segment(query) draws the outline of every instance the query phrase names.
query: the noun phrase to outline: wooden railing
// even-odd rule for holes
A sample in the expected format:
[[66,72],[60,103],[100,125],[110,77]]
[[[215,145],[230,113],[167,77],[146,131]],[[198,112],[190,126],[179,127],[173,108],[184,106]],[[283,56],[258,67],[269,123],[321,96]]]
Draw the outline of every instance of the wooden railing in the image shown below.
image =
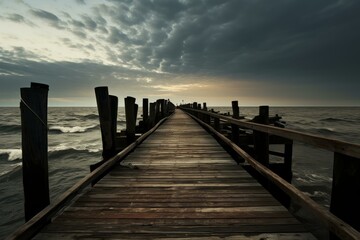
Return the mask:
[[[245,160],[258,172],[276,185],[293,199],[299,201],[300,205],[307,207],[323,221],[330,231],[341,239],[360,239],[360,233],[356,230],[360,230],[360,145],[327,138],[315,135],[268,125],[241,120],[236,117],[237,112],[236,110],[237,104],[235,104],[235,117],[226,116],[207,111],[207,108],[201,110],[201,105],[195,103],[180,106],[180,108],[188,113],[230,147],[234,151]],[[326,209],[318,204],[305,194],[273,172],[268,167],[268,156],[263,156],[269,154],[269,135],[276,135],[290,140],[297,141],[319,148],[325,149],[334,153],[333,181],[331,199],[330,212]],[[220,121],[224,121],[232,125],[233,133],[238,134],[238,129],[240,128],[253,130],[255,151],[264,151],[260,154],[251,155],[239,146],[242,145],[241,141],[233,142],[234,137],[226,137],[219,132],[220,125]],[[266,123],[266,115],[269,113],[263,105],[260,109],[258,119]],[[258,135],[261,134],[260,139],[262,146],[256,148]],[[260,118],[265,116],[265,120]]]

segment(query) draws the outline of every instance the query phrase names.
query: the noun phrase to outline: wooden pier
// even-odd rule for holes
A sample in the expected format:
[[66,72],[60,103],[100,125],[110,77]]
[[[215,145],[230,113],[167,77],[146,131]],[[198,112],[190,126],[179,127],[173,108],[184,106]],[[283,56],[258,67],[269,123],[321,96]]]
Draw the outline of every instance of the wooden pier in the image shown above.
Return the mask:
[[313,239],[312,235],[306,232],[303,226],[239,165],[232,158],[207,132],[181,110],[177,110],[175,114],[161,126],[119,165],[113,169],[90,190],[80,197],[50,224],[45,227],[34,239],[80,239],[84,238],[97,239],[238,239]]
[[[49,204],[48,199],[47,155],[46,151],[47,135],[46,100],[38,98],[40,92],[47,97],[48,85],[31,83],[31,88],[22,89],[21,105],[23,133],[23,172],[26,223],[6,239],[122,239],[259,239],[314,239],[313,235],[284,208],[292,201],[311,212],[330,233],[330,239],[360,239],[360,203],[360,145],[340,141],[282,128],[279,116],[269,117],[269,106],[259,106],[259,114],[251,121],[242,121],[237,101],[232,102],[233,114],[221,115],[196,102],[180,106],[177,110],[169,100],[161,99],[149,104],[148,99],[143,99],[143,120],[136,126],[138,106],[132,97],[125,98],[126,130],[118,132],[116,127],[118,97],[109,95],[107,86],[95,88],[103,146],[103,159],[98,163],[90,166],[91,173]],[[291,184],[292,172],[292,147],[296,140],[334,153],[333,182],[330,211],[319,205],[308,196]],[[284,152],[269,151],[270,144],[280,144],[284,146]],[[283,158],[283,162],[271,163],[270,155]],[[41,136],[32,133],[42,132]],[[285,205],[280,204],[273,195]]]

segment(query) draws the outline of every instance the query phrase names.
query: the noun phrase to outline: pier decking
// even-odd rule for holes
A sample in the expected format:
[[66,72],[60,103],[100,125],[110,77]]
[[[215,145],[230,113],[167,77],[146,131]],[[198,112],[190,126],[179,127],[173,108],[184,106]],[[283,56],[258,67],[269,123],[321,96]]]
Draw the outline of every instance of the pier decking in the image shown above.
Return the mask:
[[180,110],[176,112],[119,165],[103,178],[92,188],[80,197],[51,223],[44,228],[34,239],[80,239],[84,238],[97,239],[313,239],[312,235],[278,202],[239,165],[233,159],[209,134],[187,115]]

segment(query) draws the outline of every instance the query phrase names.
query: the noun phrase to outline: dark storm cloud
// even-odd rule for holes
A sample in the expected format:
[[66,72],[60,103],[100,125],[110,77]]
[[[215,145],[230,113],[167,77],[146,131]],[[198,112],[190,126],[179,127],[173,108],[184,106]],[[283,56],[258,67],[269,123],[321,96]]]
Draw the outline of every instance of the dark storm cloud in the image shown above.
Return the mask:
[[[146,71],[138,70],[134,70],[117,66],[109,66],[98,63],[90,62],[82,62],[78,63],[63,61],[58,62],[38,61],[39,60],[34,53],[28,52],[22,48],[17,48],[10,51],[5,50],[0,47],[0,82],[4,87],[0,88],[0,96],[3,98],[16,98],[14,93],[19,92],[20,87],[27,87],[30,82],[39,82],[49,84],[52,91],[49,96],[53,98],[82,97],[93,99],[94,95],[93,89],[97,86],[102,85],[108,86],[113,89],[120,89],[118,92],[120,97],[130,94],[144,96],[148,90],[144,84],[144,79],[154,77],[155,75]],[[89,44],[85,46],[72,45],[75,48],[86,48],[90,50],[94,49],[93,45]],[[63,43],[71,44],[70,39],[62,39]]]
[[19,23],[23,23],[27,24],[31,26],[35,26],[35,24],[33,22],[26,18],[22,15],[15,13],[11,13],[13,14],[9,14],[5,17],[0,17],[1,20],[1,18],[12,21],[13,22]]
[[60,20],[56,15],[47,11],[39,9],[31,9],[30,11],[32,15],[36,16],[36,17],[41,19],[47,22],[52,26],[61,29],[63,29],[65,23]]
[[85,26],[88,30],[95,31],[97,27],[97,23],[88,16],[84,15],[85,16],[82,16],[83,21]]
[[[51,83],[68,94],[73,93],[75,89],[87,88],[90,84],[103,83],[98,79],[109,79],[115,85],[120,84],[124,89],[141,88],[141,79],[155,79],[160,84],[182,84],[188,76],[199,81],[206,78],[219,79],[235,93],[236,86],[251,82],[257,88],[261,87],[260,96],[275,96],[282,95],[288,98],[296,94],[305,98],[325,96],[322,90],[339,97],[360,102],[358,91],[360,87],[360,72],[359,68],[360,56],[360,0],[320,0],[314,1],[280,0],[267,1],[255,0],[124,0],[120,1],[109,0],[91,7],[92,11],[76,15],[65,13],[59,15],[39,9],[30,10],[33,15],[54,27],[72,33],[73,36],[66,35],[58,42],[70,48],[99,56],[98,62],[111,62],[112,66],[107,66],[96,63],[47,62],[22,49],[14,49],[13,53],[0,52],[3,56],[0,68],[0,79],[11,86],[26,81],[47,81],[51,78]],[[23,15],[13,14],[7,19],[16,22],[24,22]],[[80,4],[90,4],[90,2],[76,1]],[[163,74],[168,74],[168,78],[164,78]]]
[[[123,47],[121,43],[130,44],[142,44],[141,47],[127,49],[127,57],[131,56],[131,61],[143,67],[175,73],[193,73],[262,79],[267,78],[290,79],[294,74],[305,79],[312,76],[321,76],[325,79],[332,78],[351,73],[354,79],[359,77],[358,65],[360,53],[360,31],[355,30],[360,28],[360,1],[341,1],[334,0],[304,1],[287,0],[267,1],[244,1],[240,0],[218,1],[139,1],[112,1],[112,5],[103,5],[97,10],[112,19],[120,27],[112,27],[108,39],[114,46]],[[131,31],[135,32],[130,37],[127,33]]]
[[22,15],[18,14],[9,14],[7,17],[7,19],[15,22],[20,22],[18,23],[24,22],[25,24],[25,19]]
[[77,3],[81,5],[85,5],[85,0],[76,0]]

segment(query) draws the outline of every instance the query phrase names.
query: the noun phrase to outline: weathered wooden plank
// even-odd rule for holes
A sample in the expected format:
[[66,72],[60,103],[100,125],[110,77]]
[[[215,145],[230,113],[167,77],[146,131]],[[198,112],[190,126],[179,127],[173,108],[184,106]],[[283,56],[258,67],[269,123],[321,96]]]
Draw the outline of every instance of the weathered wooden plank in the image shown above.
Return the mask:
[[34,239],[38,240],[59,239],[57,240],[80,239],[87,239],[98,240],[108,239],[112,240],[119,239],[134,239],[141,240],[145,239],[170,240],[265,240],[311,240],[316,239],[309,233],[296,232],[292,233],[270,233],[252,234],[248,233],[244,234],[225,234],[209,233],[204,237],[204,233],[196,233],[186,234],[186,236],[182,233],[173,233],[151,234],[141,234],[137,233],[125,234],[103,233],[45,233],[35,237]]

